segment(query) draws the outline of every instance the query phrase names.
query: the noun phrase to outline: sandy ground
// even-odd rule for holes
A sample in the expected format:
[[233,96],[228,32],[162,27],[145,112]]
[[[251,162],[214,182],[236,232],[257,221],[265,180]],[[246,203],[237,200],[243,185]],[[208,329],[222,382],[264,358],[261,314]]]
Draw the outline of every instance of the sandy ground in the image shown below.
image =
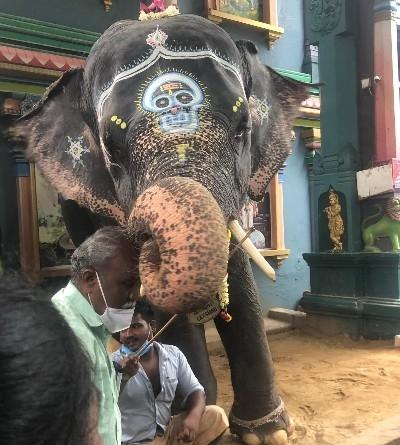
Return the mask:
[[[312,336],[296,331],[270,337],[269,341],[274,360],[278,385],[280,393],[296,423],[296,432],[290,443],[304,445],[338,445],[353,436],[369,429],[376,423],[400,413],[400,350],[393,347],[393,341],[371,341],[363,340],[356,342],[344,337],[329,338]],[[211,348],[211,361],[218,381],[219,403],[228,413],[232,400],[232,391],[230,383],[228,363],[221,345]]]

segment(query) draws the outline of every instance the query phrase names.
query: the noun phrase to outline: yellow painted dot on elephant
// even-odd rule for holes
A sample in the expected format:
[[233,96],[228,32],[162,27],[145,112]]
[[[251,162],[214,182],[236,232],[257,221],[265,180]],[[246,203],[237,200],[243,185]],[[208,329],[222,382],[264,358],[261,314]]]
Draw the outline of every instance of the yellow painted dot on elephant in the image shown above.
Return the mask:
[[240,100],[236,101],[236,106],[239,107],[241,106],[241,102],[239,101]]
[[239,97],[238,100],[242,103],[244,100],[242,97]]
[[116,124],[119,125],[121,124],[122,120],[123,119],[119,118],[116,120]]
[[115,115],[114,114],[111,118],[111,121],[115,122],[117,120],[117,116]]
[[238,109],[236,105],[234,106],[233,107],[233,111],[236,112],[237,112]]
[[127,126],[128,125],[124,122],[122,122],[120,127],[121,129],[125,129]]

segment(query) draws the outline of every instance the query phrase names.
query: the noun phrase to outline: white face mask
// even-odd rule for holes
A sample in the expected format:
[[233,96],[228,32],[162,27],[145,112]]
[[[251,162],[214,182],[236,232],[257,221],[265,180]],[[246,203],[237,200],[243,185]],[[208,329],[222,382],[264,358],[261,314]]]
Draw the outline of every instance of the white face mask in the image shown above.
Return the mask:
[[130,302],[126,304],[129,305],[129,308],[123,308],[119,309],[115,308],[110,308],[107,303],[100,280],[96,270],[96,275],[100,289],[102,295],[106,306],[106,308],[103,314],[99,315],[105,327],[112,333],[119,332],[130,327],[135,307],[135,302]]

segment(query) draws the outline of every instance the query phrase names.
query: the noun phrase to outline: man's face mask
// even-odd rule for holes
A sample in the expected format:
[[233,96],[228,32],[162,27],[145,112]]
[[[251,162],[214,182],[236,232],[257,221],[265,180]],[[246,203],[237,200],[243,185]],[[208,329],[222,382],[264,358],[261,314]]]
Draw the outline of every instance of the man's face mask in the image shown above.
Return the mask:
[[121,354],[125,356],[129,356],[136,355],[140,357],[141,357],[151,351],[152,347],[153,347],[153,343],[149,343],[152,338],[152,333],[151,326],[149,326],[149,332],[147,337],[145,341],[139,347],[135,349],[130,347],[126,345],[122,345],[121,350]]
[[99,315],[104,325],[109,332],[113,333],[122,331],[130,326],[134,311],[135,307],[135,302],[129,302],[125,304],[123,308],[118,309],[109,307],[98,274],[96,270],[96,275],[99,286],[106,308],[103,314]]

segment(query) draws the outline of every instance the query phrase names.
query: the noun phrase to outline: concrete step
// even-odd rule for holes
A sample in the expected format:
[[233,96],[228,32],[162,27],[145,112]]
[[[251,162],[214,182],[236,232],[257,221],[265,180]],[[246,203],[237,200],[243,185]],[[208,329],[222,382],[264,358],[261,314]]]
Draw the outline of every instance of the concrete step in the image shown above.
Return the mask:
[[[264,317],[264,327],[267,335],[277,334],[290,331],[295,328],[292,323],[282,320],[278,320],[267,317]],[[218,333],[213,322],[211,321],[205,324],[205,332],[207,344],[210,346],[217,346],[221,344],[220,338]]]
[[278,320],[287,322],[293,325],[294,328],[299,328],[304,326],[306,321],[306,314],[307,313],[303,312],[284,308],[276,307],[269,310],[268,315],[270,319]]
[[277,334],[290,331],[290,330],[294,329],[293,325],[290,322],[282,320],[272,319],[274,318],[265,317],[264,320],[264,326],[267,336],[270,335]]

